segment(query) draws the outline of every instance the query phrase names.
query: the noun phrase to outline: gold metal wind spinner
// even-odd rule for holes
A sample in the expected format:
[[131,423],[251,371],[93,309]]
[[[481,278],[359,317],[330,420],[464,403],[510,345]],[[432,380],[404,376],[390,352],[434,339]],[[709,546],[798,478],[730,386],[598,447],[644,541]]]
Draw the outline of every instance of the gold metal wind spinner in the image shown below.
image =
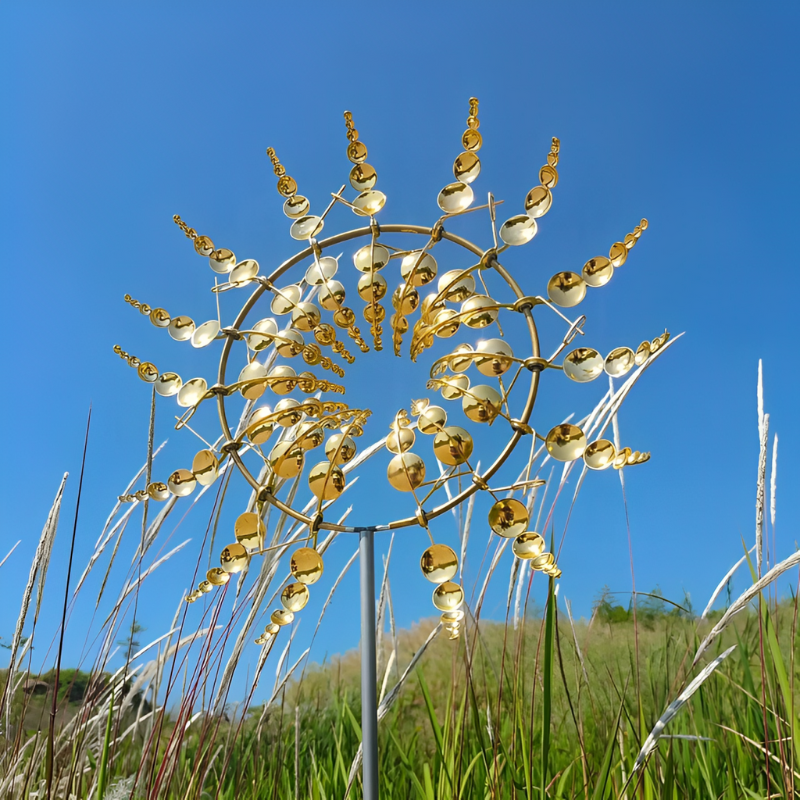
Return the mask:
[[[231,250],[219,247],[175,216],[174,220],[222,282],[211,291],[249,290],[238,316],[226,327],[218,317],[202,323],[126,297],[125,301],[176,340],[198,348],[221,345],[218,377],[211,383],[201,376],[187,380],[114,347],[115,352],[163,397],[174,397],[183,412],[175,427],[185,428],[203,402],[216,402],[222,437],[196,454],[192,464],[121,499],[128,501],[184,496],[215,481],[229,459],[255,491],[256,506],[237,517],[230,543],[221,550],[219,563],[186,599],[190,603],[244,569],[253,555],[265,552],[264,510],[271,504],[308,528],[307,545],[290,554],[290,578],[258,644],[268,643],[308,603],[309,589],[323,574],[323,560],[316,548],[318,532],[367,530],[332,521],[327,511],[345,489],[349,473],[360,465],[357,443],[374,411],[350,407],[345,401],[347,367],[356,360],[339,337],[343,331],[360,355],[370,350],[349,304],[334,248],[364,240],[352,254],[357,292],[374,350],[381,351],[386,337],[396,357],[406,352],[418,364],[427,351],[441,350],[440,340],[459,339],[443,356],[431,352],[427,389],[450,403],[450,411],[425,396],[394,412],[385,441],[387,484],[410,497],[409,516],[368,526],[374,532],[421,525],[432,539],[421,558],[421,571],[435,586],[432,599],[452,639],[458,637],[463,623],[464,590],[456,581],[460,564],[452,547],[434,541],[430,523],[480,490],[494,496],[487,523],[498,536],[513,539],[513,554],[554,579],[562,574],[540,533],[530,530],[528,509],[521,501],[500,493],[544,483],[538,478],[498,489],[489,484],[523,437],[541,439],[547,457],[567,463],[582,458],[587,469],[621,468],[648,460],[650,456],[601,438],[590,443],[581,427],[562,421],[542,436],[533,430],[531,418],[542,374],[556,369],[580,384],[605,375],[617,378],[642,365],[668,341],[668,332],[633,349],[620,346],[604,356],[594,348],[578,347],[559,357],[583,330],[585,316],[571,321],[560,310],[576,307],[590,290],[605,286],[624,263],[648,224],[644,219],[605,255],[589,259],[580,270],[558,272],[547,281],[546,296],[527,294],[500,261],[503,252],[532,241],[557,187],[560,141],[554,138],[535,185],[524,199],[522,211],[496,227],[497,203],[489,193],[487,204],[475,206],[473,186],[481,171],[478,100],[471,97],[462,148],[453,165],[454,180],[436,198],[441,214],[432,227],[377,222],[386,201],[351,113],[345,112],[346,150],[355,197],[346,200],[343,185],[320,215],[315,215],[271,147],[267,150],[292,236],[303,248],[265,277],[256,259],[238,260]],[[487,210],[492,241],[486,248],[447,230],[450,219],[480,210]],[[541,306],[567,323],[565,337],[550,357],[542,357],[535,316]],[[508,434],[499,450],[479,468],[472,426],[492,425]],[[329,212],[337,203],[364,220],[362,226],[320,239]],[[454,246],[459,265],[440,274],[435,254],[445,243]],[[525,334],[512,345],[500,322],[501,315],[522,321]],[[238,394],[246,401],[241,424],[231,427],[228,402]],[[304,476],[314,502],[304,506],[294,484]],[[418,239],[418,247],[399,246],[398,239]],[[391,274],[399,267],[399,283],[390,288]],[[387,299],[393,311],[386,320]]]

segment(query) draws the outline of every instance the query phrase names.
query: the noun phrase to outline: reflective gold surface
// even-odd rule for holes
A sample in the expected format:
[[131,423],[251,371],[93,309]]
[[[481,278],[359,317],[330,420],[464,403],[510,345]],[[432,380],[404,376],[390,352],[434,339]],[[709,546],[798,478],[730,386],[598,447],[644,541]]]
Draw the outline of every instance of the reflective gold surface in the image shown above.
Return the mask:
[[534,218],[524,214],[512,217],[505,222],[501,227],[499,231],[499,235],[503,242],[512,246],[518,246],[526,244],[533,239],[536,234],[538,229],[537,224]]
[[379,270],[386,266],[390,258],[390,253],[384,246],[377,243],[373,245],[367,245],[361,248],[355,253],[353,258],[356,269],[362,272],[370,272]]
[[293,441],[282,441],[275,445],[272,449],[269,455],[268,460],[274,474],[281,478],[287,479],[296,477],[302,471],[305,459],[303,449]]
[[386,448],[391,452],[397,454],[403,453],[407,451],[413,446],[416,437],[414,431],[409,428],[401,428],[392,431],[387,437],[386,442]]
[[206,449],[198,452],[194,457],[192,465],[192,472],[200,485],[204,486],[208,486],[216,480],[218,473],[219,463],[216,457],[212,451]]
[[258,514],[253,512],[245,512],[240,515],[235,522],[234,530],[236,541],[250,550],[262,548],[265,534],[265,527],[264,522]]
[[458,560],[455,552],[448,546],[441,544],[434,544],[423,552],[420,563],[421,570],[426,579],[435,584],[441,584],[452,579],[458,571]]
[[448,581],[436,587],[433,592],[432,599],[434,606],[439,610],[445,612],[452,611],[458,608],[462,605],[464,598],[462,587],[455,583]]
[[286,610],[295,613],[301,611],[306,605],[309,599],[310,594],[306,585],[298,582],[290,584],[284,588],[281,594],[281,603]]
[[170,492],[174,495],[181,497],[186,496],[192,493],[196,487],[197,481],[194,475],[189,470],[183,469],[178,469],[169,476],[167,483]]
[[322,558],[316,550],[306,547],[301,547],[292,554],[290,562],[290,571],[295,580],[302,584],[309,585],[316,583],[323,574],[323,563]]
[[613,377],[619,377],[625,375],[635,364],[635,354],[630,348],[624,347],[620,347],[613,350],[606,356],[604,368],[607,374]]
[[492,422],[500,413],[502,409],[502,398],[498,391],[487,385],[471,386],[468,393],[464,394],[462,401],[462,408],[466,416],[472,421],[484,423]]
[[558,461],[567,462],[580,458],[586,447],[586,437],[581,429],[568,423],[563,423],[554,427],[548,434],[546,438],[546,447],[551,456]]
[[407,283],[413,274],[411,282],[413,286],[419,286],[424,285],[432,281],[437,273],[437,263],[434,257],[429,253],[423,253],[420,251],[415,251],[405,256],[401,262],[401,275]]
[[602,374],[604,367],[604,360],[598,352],[591,348],[577,348],[569,353],[565,358],[563,364],[564,373],[574,381],[581,383],[592,381]]
[[233,574],[241,572],[249,562],[249,555],[247,549],[242,545],[238,543],[234,543],[226,546],[222,551],[220,555],[220,561],[221,567],[225,572]]
[[453,172],[457,181],[466,184],[470,184],[479,176],[481,167],[480,161],[474,151],[467,151],[460,154],[455,160],[453,167]]
[[529,217],[536,218],[540,218],[550,209],[552,202],[552,195],[550,191],[547,187],[540,185],[531,189],[525,199],[525,210]]
[[501,375],[508,371],[512,364],[513,350],[505,340],[495,338],[479,341],[475,351],[482,354],[481,358],[476,359],[475,364],[479,372],[485,376],[494,377]]
[[495,502],[490,509],[488,517],[489,525],[493,532],[505,538],[515,538],[524,532],[529,522],[529,516],[525,504],[514,498],[507,498]]
[[195,323],[189,316],[179,316],[171,319],[167,328],[169,334],[175,341],[185,341],[190,339],[195,329]]
[[230,574],[218,566],[207,571],[206,578],[209,582],[211,584],[215,586],[222,586],[229,582],[230,578]]
[[419,414],[418,421],[418,429],[421,433],[429,435],[435,434],[445,426],[447,421],[447,415],[445,411],[441,406],[429,405]]
[[548,297],[553,303],[561,307],[568,308],[576,306],[586,297],[586,283],[579,275],[573,272],[560,272],[551,277],[547,286]]
[[435,434],[433,445],[434,454],[437,459],[448,466],[457,466],[466,462],[470,457],[474,448],[474,443],[470,434],[462,428],[457,426],[446,426]]
[[387,468],[387,478],[392,487],[401,492],[410,492],[419,487],[425,481],[425,465],[423,460],[416,454],[408,452],[393,456]]
[[587,446],[583,454],[584,463],[591,469],[596,470],[601,470],[605,469],[613,464],[616,456],[616,449],[611,441],[604,439],[598,439]]
[[317,497],[324,500],[331,500],[340,496],[345,487],[345,475],[339,467],[326,460],[317,464],[308,473],[308,483],[312,493]]
[[461,306],[460,310],[463,316],[463,321],[466,326],[473,328],[481,328],[486,327],[494,322],[498,315],[497,304],[492,298],[485,295],[475,295],[464,302]]
[[455,182],[444,187],[439,194],[437,202],[441,210],[447,214],[457,213],[463,211],[470,206],[474,199],[474,194],[472,189],[469,185],[459,182]]
[[279,609],[275,609],[271,614],[270,618],[273,623],[279,626],[283,626],[291,624],[294,619],[294,614],[290,611],[284,608]]
[[472,274],[463,274],[461,270],[452,270],[445,273],[440,277],[437,285],[438,291],[444,299],[450,302],[459,303],[467,299],[474,293],[475,287],[475,280]]
[[535,532],[524,532],[515,538],[512,547],[515,556],[525,560],[534,558],[541,555],[545,547],[545,543],[543,537],[539,534]]
[[592,287],[600,287],[608,283],[613,275],[614,268],[609,259],[603,256],[599,256],[588,260],[582,269],[582,277],[586,284]]
[[207,382],[202,378],[194,378],[182,385],[178,392],[177,402],[179,406],[186,407],[191,407],[195,405],[205,396],[207,389]]

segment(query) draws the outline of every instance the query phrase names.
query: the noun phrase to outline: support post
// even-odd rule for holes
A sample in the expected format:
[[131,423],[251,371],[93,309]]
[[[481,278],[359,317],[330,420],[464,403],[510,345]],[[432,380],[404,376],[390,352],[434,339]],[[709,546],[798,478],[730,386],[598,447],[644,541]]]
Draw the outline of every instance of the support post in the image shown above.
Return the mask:
[[360,589],[361,611],[361,691],[362,723],[363,779],[363,800],[378,800],[378,740],[376,656],[374,549],[374,530],[361,530],[359,536]]

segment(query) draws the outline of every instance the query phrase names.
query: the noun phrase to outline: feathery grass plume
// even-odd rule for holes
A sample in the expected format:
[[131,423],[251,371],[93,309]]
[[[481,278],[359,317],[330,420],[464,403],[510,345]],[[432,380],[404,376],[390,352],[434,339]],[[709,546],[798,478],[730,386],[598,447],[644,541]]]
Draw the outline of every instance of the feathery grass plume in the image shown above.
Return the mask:
[[757,387],[757,407],[758,429],[758,438],[760,444],[763,436],[764,422],[764,405],[763,382],[763,368],[762,361],[760,358],[758,364]]
[[394,540],[394,532],[392,532],[387,554],[383,559],[383,576],[380,589],[376,612],[376,675],[379,675],[382,669],[383,653],[383,637],[385,625],[385,616],[387,592],[389,577],[389,568],[392,552]]
[[[6,681],[0,706],[4,711],[6,718],[6,739],[10,733],[11,687],[16,665],[17,654],[36,579],[41,570],[46,568],[52,549],[52,544],[56,534],[62,501],[64,488],[69,474],[65,473],[60,484],[43,529],[35,552],[26,586],[24,590],[20,611],[11,645],[11,651],[6,674]],[[38,614],[40,596],[37,600],[36,616]]]
[[[95,544],[96,549],[105,536],[108,529],[122,505],[122,501],[117,499]],[[144,464],[129,483],[121,494],[123,496],[130,494],[134,486],[146,471],[147,467],[147,462]],[[153,452],[153,460],[158,454],[166,444],[166,440]],[[137,499],[130,504],[130,508],[134,508],[141,502]]]
[[[301,663],[307,656],[310,651],[310,646],[302,654],[288,670],[280,682],[280,683],[276,685],[270,698],[266,705],[270,705],[278,695]],[[288,652],[288,645],[287,647],[287,654]]]
[[702,670],[667,708],[655,725],[645,741],[633,767],[633,774],[637,771],[656,747],[662,732],[666,726],[676,715],[680,709],[722,662],[736,648],[734,644],[706,666]]
[[692,667],[696,664],[702,654],[716,637],[729,623],[734,616],[745,608],[750,601],[762,590],[790,568],[800,563],[800,549],[789,557],[775,566],[742,594],[727,610],[701,643],[694,657]]
[[776,433],[773,438],[772,463],[770,478],[770,516],[771,524],[774,530],[776,519],[776,500],[777,478],[778,442],[778,436]]
[[[443,626],[440,622],[431,632],[421,647],[417,650],[397,683],[379,705],[377,712],[378,723],[384,718],[398,697],[403,686],[409,675],[428,647],[441,631]],[[363,757],[363,746],[360,742],[358,749],[350,768],[345,798],[348,796]]]
[[38,619],[45,586],[46,577],[51,557],[57,527],[61,504],[60,500],[68,475],[64,473],[57,497],[58,502],[53,504],[53,511],[54,517],[48,520],[48,524],[51,529],[51,534],[43,538],[43,551],[41,557],[41,562],[39,568],[36,602],[34,614],[34,627]]
[[754,544],[753,547],[732,566],[720,582],[712,594],[700,618],[705,620],[718,596],[741,565],[745,562],[748,554],[752,554],[756,547]]
[[111,540],[116,534],[125,528],[130,517],[137,505],[135,504],[130,504],[123,515],[120,517],[109,531],[103,535],[96,545],[87,565],[80,577],[72,594],[73,602],[82,587],[85,580],[97,561],[103,553]]
[[756,547],[757,569],[758,577],[762,575],[764,517],[766,494],[766,476],[769,423],[769,414],[765,414],[761,422],[761,431],[760,448],[757,483],[756,514]]

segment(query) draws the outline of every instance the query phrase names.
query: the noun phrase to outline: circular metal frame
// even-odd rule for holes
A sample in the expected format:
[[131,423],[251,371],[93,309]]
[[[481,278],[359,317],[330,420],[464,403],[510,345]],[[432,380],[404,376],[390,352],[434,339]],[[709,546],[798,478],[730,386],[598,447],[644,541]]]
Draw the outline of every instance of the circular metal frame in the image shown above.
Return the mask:
[[[515,429],[511,437],[493,464],[481,475],[475,475],[472,484],[444,503],[424,513],[429,520],[437,517],[462,503],[490,479],[500,468],[510,455],[523,435],[522,431]],[[430,227],[414,225],[388,224],[380,226],[380,233],[409,233],[431,237],[435,234],[464,248],[481,259],[486,253],[473,243],[438,226],[436,230]],[[368,526],[347,526],[323,521],[317,525],[318,529],[352,533],[367,530],[389,530],[421,524],[417,515],[380,525]],[[337,244],[373,234],[373,227],[363,227],[334,235],[316,243],[320,251]],[[282,263],[267,279],[271,284],[300,262],[313,255],[314,248],[309,246]],[[532,370],[530,387],[520,422],[527,425],[535,403],[539,381],[539,370]],[[257,301],[268,289],[260,283],[242,308],[231,328],[238,331]],[[277,508],[301,523],[312,526],[314,520],[294,509],[270,493],[265,498]],[[230,450],[231,458],[253,489],[258,492],[264,488],[247,468],[237,450],[233,446]],[[531,340],[533,357],[538,358],[540,354],[538,334],[530,307],[521,309],[526,321]],[[490,259],[491,266],[505,281],[519,300],[525,296],[515,280],[496,259]],[[227,418],[223,394],[217,394],[217,404],[221,427],[227,444],[235,443]],[[228,358],[233,344],[233,337],[226,337],[220,360],[217,383],[224,386]]]

